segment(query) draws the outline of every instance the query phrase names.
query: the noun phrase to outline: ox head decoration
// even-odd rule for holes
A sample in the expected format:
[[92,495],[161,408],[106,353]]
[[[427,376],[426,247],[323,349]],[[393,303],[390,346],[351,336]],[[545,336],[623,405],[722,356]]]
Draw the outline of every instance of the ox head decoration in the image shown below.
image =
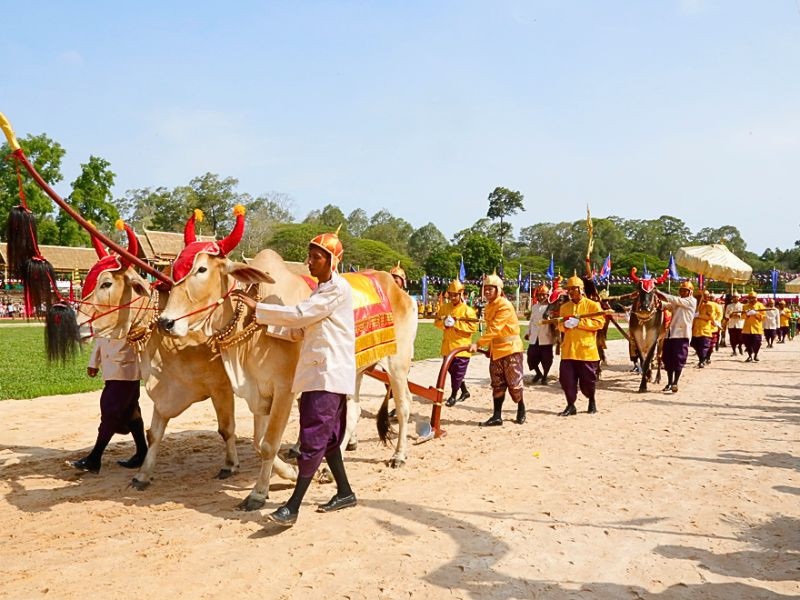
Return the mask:
[[[128,333],[135,315],[147,304],[149,293],[147,282],[132,268],[129,261],[123,256],[108,252],[96,237],[92,236],[92,243],[99,259],[89,271],[82,288],[82,301],[79,310],[78,323],[83,337],[92,336],[122,338]],[[126,232],[128,240],[127,252],[136,257],[139,248],[138,241],[131,227],[119,219],[114,226],[119,230]]]
[[666,281],[669,275],[669,270],[665,270],[663,274],[657,279],[652,279],[652,277],[648,277],[640,278],[636,275],[637,271],[636,267],[631,268],[630,279],[645,292],[649,293],[654,290],[656,285],[661,285]]
[[185,246],[173,265],[172,276],[175,283],[159,320],[160,327],[172,336],[181,337],[192,331],[202,328],[207,335],[213,334],[218,317],[227,311],[216,310],[224,305],[231,309],[231,302],[228,297],[235,286],[236,281],[247,284],[275,283],[271,276],[256,268],[229,260],[227,256],[241,241],[244,231],[245,208],[239,204],[234,209],[236,222],[230,234],[222,240],[210,242],[197,241],[194,224],[202,220],[203,213],[196,209],[187,222],[184,232]]

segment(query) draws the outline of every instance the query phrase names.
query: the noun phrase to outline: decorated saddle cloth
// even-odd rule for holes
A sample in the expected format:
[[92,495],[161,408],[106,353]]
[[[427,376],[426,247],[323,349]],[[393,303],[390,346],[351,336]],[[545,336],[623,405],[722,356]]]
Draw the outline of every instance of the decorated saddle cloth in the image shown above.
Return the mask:
[[385,357],[395,354],[397,350],[394,318],[390,302],[374,275],[374,271],[364,271],[356,273],[347,273],[343,276],[351,286],[354,311],[356,356],[356,367],[360,369]]

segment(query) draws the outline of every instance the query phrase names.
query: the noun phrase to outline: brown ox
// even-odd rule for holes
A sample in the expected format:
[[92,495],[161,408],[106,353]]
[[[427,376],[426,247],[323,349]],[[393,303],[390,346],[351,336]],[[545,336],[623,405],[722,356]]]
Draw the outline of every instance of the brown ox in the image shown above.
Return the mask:
[[[227,332],[226,340],[234,340],[251,318],[249,312],[239,323],[234,319],[236,306],[228,296],[237,282],[258,286],[258,296],[265,302],[295,306],[309,296],[311,290],[303,278],[291,272],[278,254],[271,250],[263,250],[247,265],[203,252],[197,254],[187,275],[175,284],[158,324],[171,335],[181,338],[194,332],[209,341],[222,330]],[[296,479],[296,470],[281,462],[277,454],[295,397],[290,391],[299,353],[299,342],[274,337],[265,327],[252,327],[252,333],[239,343],[220,343],[223,363],[236,395],[245,398],[254,417],[254,443],[262,461],[259,477],[251,493],[239,506],[247,511],[262,508],[268,495],[269,481],[273,465],[281,477]],[[397,445],[390,462],[393,467],[401,466],[406,461],[407,443],[407,426],[410,404],[407,376],[413,354],[413,341],[416,330],[416,308],[408,295],[398,288],[389,273],[377,272],[376,278],[392,304],[397,338],[397,353],[384,359],[396,404],[399,427]],[[354,436],[360,410],[357,393],[347,401],[347,427],[342,444],[343,449]],[[365,366],[357,375],[356,390],[358,390]]]
[[[216,478],[224,479],[239,471],[239,462],[236,449],[233,393],[225,373],[219,353],[212,353],[207,344],[198,342],[195,335],[179,340],[172,339],[155,330],[140,350],[140,363],[146,389],[154,405],[151,423],[148,433],[148,452],[144,463],[132,482],[133,487],[140,490],[149,486],[159,447],[169,420],[182,414],[191,404],[211,398],[218,419],[218,431],[225,443],[224,463]],[[132,269],[101,272],[95,291],[80,307],[78,322],[84,330],[90,323],[94,335],[99,337],[122,338],[127,336],[131,329],[142,325],[152,318],[149,303],[150,299],[147,282]],[[161,293],[158,300],[162,306],[166,301],[165,294]]]

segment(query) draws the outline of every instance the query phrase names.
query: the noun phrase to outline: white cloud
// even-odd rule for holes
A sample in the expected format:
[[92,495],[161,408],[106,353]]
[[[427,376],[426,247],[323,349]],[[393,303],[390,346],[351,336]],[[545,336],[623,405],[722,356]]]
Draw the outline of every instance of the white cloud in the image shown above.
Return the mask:
[[58,62],[64,65],[76,66],[80,66],[84,64],[84,58],[78,51],[74,50],[67,50],[58,55]]

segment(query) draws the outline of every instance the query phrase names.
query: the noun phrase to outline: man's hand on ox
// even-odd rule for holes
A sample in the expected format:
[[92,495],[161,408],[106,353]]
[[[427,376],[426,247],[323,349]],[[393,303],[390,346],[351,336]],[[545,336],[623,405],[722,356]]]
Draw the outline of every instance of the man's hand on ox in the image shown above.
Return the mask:
[[579,322],[580,322],[579,319],[573,316],[565,320],[564,325],[567,329],[572,329],[578,326]]
[[237,289],[232,291],[230,295],[233,300],[242,302],[247,306],[253,310],[256,306],[256,301],[252,298],[248,296],[244,290]]

